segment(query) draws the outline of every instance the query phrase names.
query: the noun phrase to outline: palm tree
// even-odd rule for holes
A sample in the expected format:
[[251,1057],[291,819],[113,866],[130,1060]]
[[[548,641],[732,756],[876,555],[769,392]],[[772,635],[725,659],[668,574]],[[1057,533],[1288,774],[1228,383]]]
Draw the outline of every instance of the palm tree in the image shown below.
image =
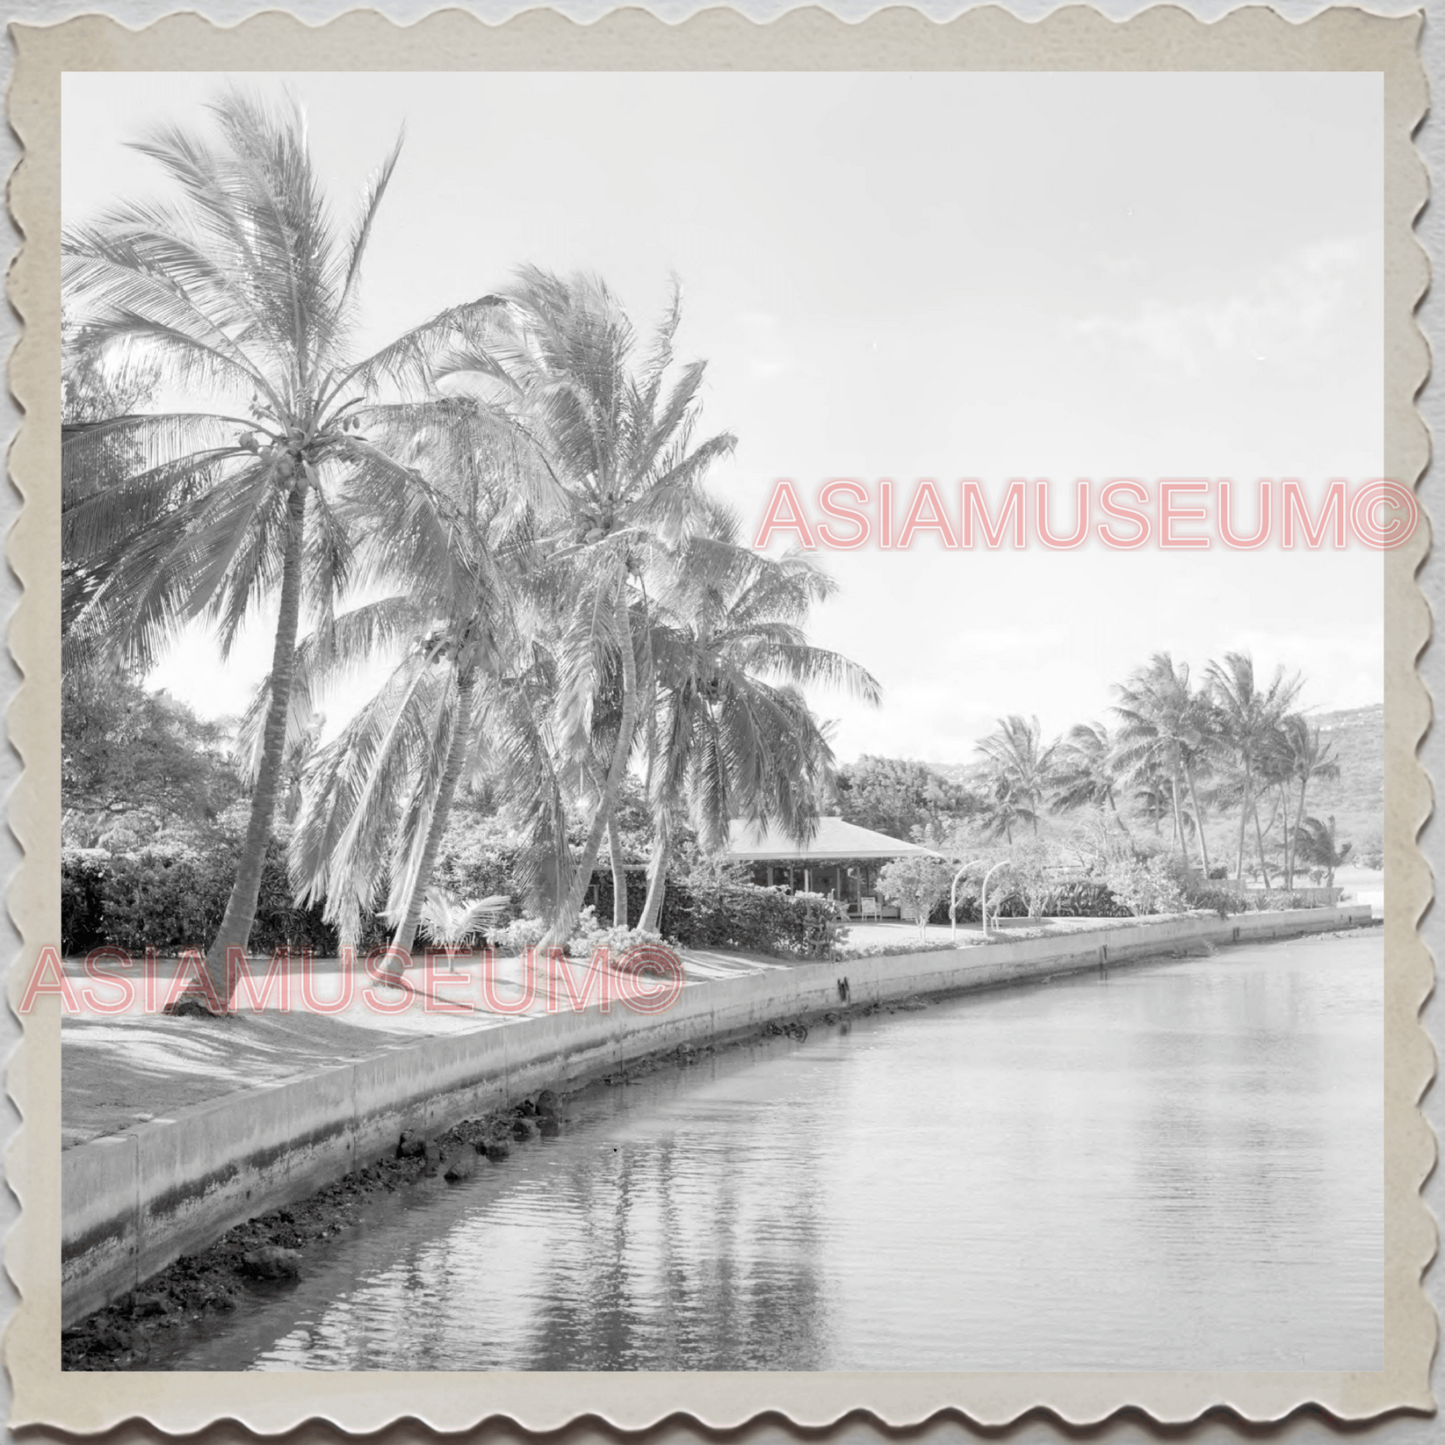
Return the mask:
[[1112,709],[1120,719],[1118,762],[1136,776],[1159,770],[1168,779],[1175,834],[1186,866],[1190,864],[1186,818],[1182,794],[1187,792],[1192,810],[1192,822],[1199,841],[1202,871],[1207,875],[1210,867],[1196,780],[1197,770],[1206,763],[1213,743],[1213,717],[1207,699],[1191,689],[1188,664],[1175,664],[1169,653],[1160,653],[1115,691],[1120,701]]
[[812,605],[832,595],[836,585],[809,559],[796,553],[772,560],[741,544],[738,517],[715,503],[707,508],[706,529],[685,542],[660,572],[651,649],[657,681],[645,721],[648,791],[654,818],[654,843],[641,928],[656,929],[660,918],[675,813],[687,814],[706,852],[724,847],[732,817],[756,824],[775,823],[800,843],[816,828],[819,792],[832,767],[832,748],[798,688],[818,684],[839,686],[876,705],[881,693],[874,677],[839,654],[809,645],[802,628]]
[[1050,806],[1053,813],[1070,812],[1085,806],[1109,809],[1118,826],[1132,847],[1132,836],[1116,803],[1120,772],[1116,745],[1106,726],[1098,724],[1078,724],[1071,729],[1055,753],[1053,782],[1056,790]]
[[557,689],[550,726],[571,786],[578,792],[588,790],[597,708],[612,689],[618,706],[611,754],[595,782],[592,819],[566,888],[553,911],[545,944],[562,943],[572,932],[636,746],[643,699],[639,662],[647,625],[646,575],[652,566],[687,537],[701,512],[700,482],[711,464],[732,451],[736,439],[724,433],[693,443],[705,363],[693,362],[674,374],[674,340],[681,316],[678,291],[641,358],[635,332],[614,295],[599,278],[583,275],[565,278],[527,267],[507,294],[507,337],[457,355],[441,372],[512,388],[550,477],[538,578],[554,592],[557,622]]
[[999,719],[999,729],[976,745],[986,759],[988,806],[994,836],[1005,836],[1011,843],[1013,826],[1022,823],[1029,823],[1036,835],[1038,830],[1038,812],[1051,785],[1055,744],[1043,745],[1037,717],[1027,720],[1018,714]]
[[549,673],[536,642],[537,619],[528,593],[533,539],[526,500],[530,454],[505,422],[467,399],[432,409],[411,437],[406,455],[431,468],[434,483],[410,506],[411,527],[374,534],[359,550],[369,582],[396,581],[404,589],[362,605],[332,621],[303,645],[293,688],[293,713],[312,707],[314,692],[385,650],[399,655],[388,679],[308,772],[305,805],[290,847],[293,878],[304,901],[326,897],[329,917],[339,921],[367,905],[382,878],[390,881],[385,913],[394,921],[393,946],[403,960],[412,948],[458,785],[476,765],[488,766],[494,787],[509,797],[526,794],[556,851],[562,809],[545,740],[536,728],[537,702],[550,691]]
[[204,616],[214,627],[225,656],[244,621],[271,598],[279,601],[272,657],[272,702],[264,720],[248,824],[232,892],[206,961],[214,983],[224,972],[227,948],[247,946],[281,778],[290,684],[303,605],[325,617],[351,578],[352,545],[339,502],[385,504],[420,482],[370,437],[364,403],[378,385],[416,380],[434,349],[463,326],[475,307],[446,313],[370,356],[353,357],[348,346],[358,315],[360,268],[399,151],[393,150],[369,184],[350,235],[337,233],[308,151],[303,116],[294,104],[278,111],[234,91],[211,105],[215,134],[206,137],[166,125],[137,144],[181,193],[177,204],[131,200],[62,238],[62,274],[67,304],[75,309],[77,351],[119,367],[137,363],[156,367],[162,394],[194,396],[202,409],[122,414],[64,428],[62,546],[68,563],[66,661],[117,652],[147,669],[186,623]]
[[[1305,818],[1308,789],[1314,779],[1337,780],[1341,772],[1330,743],[1323,741],[1319,727],[1312,728],[1301,714],[1293,713],[1283,718],[1275,737],[1273,774],[1277,776],[1284,813],[1284,860],[1285,888],[1291,888],[1296,864],[1297,832],[1300,822]],[[1291,822],[1292,789],[1297,783],[1299,791]]]
[[1332,814],[1325,823],[1314,817],[1306,817],[1298,828],[1298,856],[1306,862],[1324,870],[1326,874],[1326,886],[1333,888],[1335,870],[1345,862],[1353,849],[1353,843],[1338,844],[1335,818]]
[[1219,662],[1210,662],[1207,675],[1218,718],[1221,738],[1232,754],[1243,784],[1240,812],[1237,881],[1242,881],[1246,823],[1251,814],[1254,818],[1259,864],[1264,884],[1269,887],[1268,864],[1258,812],[1258,790],[1276,734],[1302,686],[1299,677],[1286,678],[1282,667],[1278,668],[1268,687],[1261,689],[1256,681],[1252,659],[1247,653],[1230,652]]
[[1173,818],[1173,781],[1157,763],[1145,760],[1130,768],[1124,776],[1129,788],[1134,808],[1150,826],[1156,838],[1162,834],[1161,823],[1166,818]]

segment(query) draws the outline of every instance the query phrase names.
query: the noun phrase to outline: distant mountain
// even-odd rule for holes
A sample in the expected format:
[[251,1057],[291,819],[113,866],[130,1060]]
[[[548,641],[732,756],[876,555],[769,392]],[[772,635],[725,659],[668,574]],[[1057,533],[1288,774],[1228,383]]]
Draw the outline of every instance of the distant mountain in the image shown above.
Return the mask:
[[968,785],[975,783],[983,775],[984,765],[980,763],[939,763],[933,762],[925,765],[931,770],[953,783]]
[[1383,704],[1366,707],[1313,715],[1309,719],[1332,747],[1342,773],[1338,781],[1319,781],[1312,784],[1307,801],[1308,812],[1322,819],[1334,815],[1339,839],[1354,842],[1357,851],[1382,834],[1384,818]]

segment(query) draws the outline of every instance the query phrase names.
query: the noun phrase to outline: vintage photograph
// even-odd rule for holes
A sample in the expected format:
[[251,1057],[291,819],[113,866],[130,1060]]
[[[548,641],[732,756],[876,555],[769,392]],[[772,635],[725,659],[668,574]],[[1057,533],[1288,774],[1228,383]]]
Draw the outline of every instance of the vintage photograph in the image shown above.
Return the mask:
[[1381,1371],[1385,1366],[1385,566],[1421,522],[1409,483],[1386,475],[1383,88],[1376,73],[66,72],[61,89],[61,937],[41,953],[22,1005],[61,1000],[61,1366],[64,1371]]

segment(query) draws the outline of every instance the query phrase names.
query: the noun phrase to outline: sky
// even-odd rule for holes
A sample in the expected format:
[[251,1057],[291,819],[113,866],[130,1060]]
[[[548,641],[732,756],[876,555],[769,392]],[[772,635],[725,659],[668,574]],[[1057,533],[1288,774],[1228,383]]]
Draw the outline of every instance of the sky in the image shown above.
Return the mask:
[[[404,127],[405,146],[367,257],[362,344],[379,344],[445,306],[498,289],[521,264],[601,273],[642,328],[659,316],[674,274],[684,286],[679,356],[708,360],[701,432],[734,431],[738,449],[710,478],[754,532],[774,483],[787,477],[808,497],[828,478],[891,479],[905,496],[919,478],[978,478],[994,496],[1013,478],[1049,478],[1064,497],[1078,478],[1234,478],[1250,496],[1260,477],[1363,481],[1380,475],[1383,454],[1382,99],[1379,77],[1367,74],[346,74],[243,78],[254,89],[289,88],[305,105],[313,154],[342,216]],[[865,752],[964,763],[1002,714],[1037,715],[1047,735],[1108,715],[1113,686],[1161,650],[1195,668],[1233,649],[1305,675],[1304,703],[1320,711],[1382,700],[1383,565],[1378,551],[1109,551],[947,551],[928,538],[906,551],[818,552],[840,591],[813,615],[811,637],[869,668],[884,687],[881,708],[817,693],[843,762]],[[196,124],[226,76],[72,73],[63,78],[62,210],[67,225],[93,218],[117,197],[158,192],[158,168],[124,144],[160,120]],[[187,635],[151,678],[208,716],[240,712],[270,660],[269,618],[259,616],[226,665],[207,636]],[[360,698],[334,700],[332,723]]]

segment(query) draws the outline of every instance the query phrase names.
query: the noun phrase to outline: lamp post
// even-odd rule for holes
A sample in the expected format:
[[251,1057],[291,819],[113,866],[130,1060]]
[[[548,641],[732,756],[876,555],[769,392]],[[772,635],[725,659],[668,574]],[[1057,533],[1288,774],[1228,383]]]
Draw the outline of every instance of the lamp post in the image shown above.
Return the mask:
[[984,878],[981,891],[981,910],[984,938],[988,939],[988,919],[987,910],[988,882],[999,869],[1007,866],[1007,860],[1003,860],[989,869]]
[[956,920],[957,886],[966,873],[987,860],[973,860],[958,870],[953,879],[950,896],[951,900],[950,905],[951,939],[956,944],[957,929]]

